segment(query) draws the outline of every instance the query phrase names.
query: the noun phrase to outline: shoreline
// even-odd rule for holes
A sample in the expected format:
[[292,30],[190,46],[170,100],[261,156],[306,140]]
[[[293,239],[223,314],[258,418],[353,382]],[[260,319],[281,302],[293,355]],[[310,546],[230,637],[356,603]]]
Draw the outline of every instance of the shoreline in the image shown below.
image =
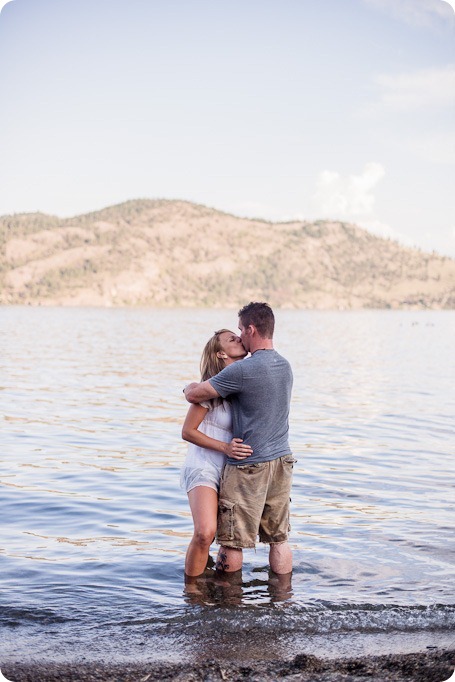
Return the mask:
[[424,652],[375,656],[363,656],[352,658],[326,658],[300,653],[290,660],[255,660],[241,663],[232,661],[211,659],[197,663],[130,662],[116,663],[84,660],[68,663],[49,661],[10,662],[1,665],[1,674],[11,682],[153,682],[168,680],[199,682],[221,680],[228,681],[270,682],[278,680],[291,680],[303,682],[359,682],[365,679],[374,682],[443,682],[453,676],[455,665],[455,647],[451,650],[432,650]]

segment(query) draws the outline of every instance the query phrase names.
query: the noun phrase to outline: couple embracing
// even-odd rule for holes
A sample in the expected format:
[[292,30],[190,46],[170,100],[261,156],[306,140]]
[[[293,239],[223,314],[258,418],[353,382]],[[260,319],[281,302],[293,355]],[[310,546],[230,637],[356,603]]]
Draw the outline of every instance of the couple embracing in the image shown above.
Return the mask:
[[216,564],[217,571],[237,572],[242,566],[244,548],[255,548],[256,538],[270,546],[269,555],[270,569],[278,575],[292,572],[292,554],[288,542],[290,493],[294,460],[288,442],[288,420],[293,377],[289,362],[273,349],[274,313],[267,303],[251,302],[238,312],[240,337],[226,329],[219,330],[207,343],[201,359],[201,382],[189,384],[184,390],[186,399],[191,403],[182,431],[182,437],[190,443],[181,478],[182,485],[187,491],[194,524],[194,533],[186,554],[185,573],[188,577],[202,575],[207,565],[209,549],[215,535],[220,547]]

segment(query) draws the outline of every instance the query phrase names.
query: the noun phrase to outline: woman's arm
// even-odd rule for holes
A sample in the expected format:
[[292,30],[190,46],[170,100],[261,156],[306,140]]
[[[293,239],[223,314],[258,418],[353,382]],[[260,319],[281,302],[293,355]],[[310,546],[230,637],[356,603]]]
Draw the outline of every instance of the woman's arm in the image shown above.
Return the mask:
[[201,447],[208,448],[216,451],[235,459],[242,459],[248,456],[252,453],[251,447],[243,444],[241,439],[232,439],[231,442],[224,442],[210,437],[198,430],[199,426],[203,420],[208,410],[200,404],[191,404],[185,419],[182,429],[182,438],[185,440]]
[[208,448],[227,455],[227,449],[229,444],[210,437],[198,430],[199,426],[208,412],[208,409],[199,404],[191,404],[187,413],[182,429],[182,438],[185,440],[201,447]]

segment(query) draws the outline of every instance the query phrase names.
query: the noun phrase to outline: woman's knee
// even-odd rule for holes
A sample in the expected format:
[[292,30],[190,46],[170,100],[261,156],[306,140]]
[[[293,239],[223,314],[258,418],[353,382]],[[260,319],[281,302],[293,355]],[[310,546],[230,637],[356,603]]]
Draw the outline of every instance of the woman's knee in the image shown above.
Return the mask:
[[197,544],[203,546],[211,545],[215,537],[216,527],[204,526],[205,527],[195,528],[193,537]]

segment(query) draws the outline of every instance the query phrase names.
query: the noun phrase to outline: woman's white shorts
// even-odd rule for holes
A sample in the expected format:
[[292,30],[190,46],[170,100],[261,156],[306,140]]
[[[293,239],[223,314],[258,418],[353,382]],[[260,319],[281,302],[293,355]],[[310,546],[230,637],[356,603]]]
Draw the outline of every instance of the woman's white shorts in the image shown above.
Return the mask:
[[186,490],[187,493],[194,488],[198,486],[204,486],[212,488],[217,492],[219,492],[219,484],[222,471],[224,467],[224,462],[220,463],[220,467],[210,462],[205,462],[203,468],[191,466],[183,466],[181,471],[180,484],[182,488]]

